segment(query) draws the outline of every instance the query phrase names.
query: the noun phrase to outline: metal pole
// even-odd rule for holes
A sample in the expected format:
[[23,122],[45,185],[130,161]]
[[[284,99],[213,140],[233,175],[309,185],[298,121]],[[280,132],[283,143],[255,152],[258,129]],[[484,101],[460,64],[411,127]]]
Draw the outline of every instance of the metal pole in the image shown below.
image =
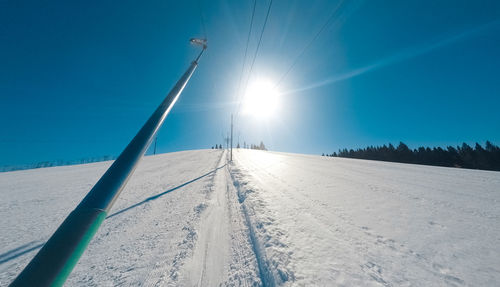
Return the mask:
[[157,141],[157,136],[155,136],[154,149],[154,155],[156,155],[156,151]]
[[68,216],[42,248],[12,283],[11,286],[62,286],[83,253],[92,238],[105,218],[135,169],[139,161],[146,151],[155,135],[192,75],[206,46],[206,41],[203,49],[155,111],[124,150],[81,202]]
[[230,161],[232,161],[233,149],[233,114],[231,114],[231,144],[230,157]]

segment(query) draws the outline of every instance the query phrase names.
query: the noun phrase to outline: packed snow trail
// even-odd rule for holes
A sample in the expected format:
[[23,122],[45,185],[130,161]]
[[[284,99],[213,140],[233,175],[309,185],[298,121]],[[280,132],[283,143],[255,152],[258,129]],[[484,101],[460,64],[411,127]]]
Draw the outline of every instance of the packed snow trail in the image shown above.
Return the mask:
[[231,170],[243,207],[249,215],[249,221],[260,250],[258,260],[263,262],[274,283],[289,286],[450,286],[495,286],[500,282],[500,173],[495,172],[414,165],[245,150],[240,150],[234,153],[235,162]]
[[[111,212],[68,279],[67,286],[356,286],[496,286],[500,280],[500,173],[494,172],[436,167],[246,150],[235,150],[233,163],[227,163],[227,153],[217,150],[199,150],[149,156],[142,161]],[[10,283],[109,166],[110,162],[0,173],[0,287]]]
[[181,285],[186,286],[256,286],[261,284],[258,272],[256,259],[253,253],[249,238],[248,229],[245,224],[232,182],[228,180],[227,157],[225,153],[221,158],[214,180],[213,192],[205,206],[202,219],[200,220],[196,245],[193,255],[185,266],[185,278]]

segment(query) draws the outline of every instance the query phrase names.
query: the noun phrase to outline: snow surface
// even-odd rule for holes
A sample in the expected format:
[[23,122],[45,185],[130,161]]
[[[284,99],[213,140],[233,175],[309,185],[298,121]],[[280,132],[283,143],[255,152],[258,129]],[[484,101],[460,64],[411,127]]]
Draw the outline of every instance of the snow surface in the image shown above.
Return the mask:
[[[235,150],[233,163],[227,163],[227,153],[216,150],[198,150],[173,153],[146,157],[139,166],[112,210],[68,279],[69,286],[338,286],[499,286],[500,280],[500,172],[494,172],[436,167],[246,150]],[[4,286],[11,282],[105,171],[111,162],[0,173],[0,285]]]

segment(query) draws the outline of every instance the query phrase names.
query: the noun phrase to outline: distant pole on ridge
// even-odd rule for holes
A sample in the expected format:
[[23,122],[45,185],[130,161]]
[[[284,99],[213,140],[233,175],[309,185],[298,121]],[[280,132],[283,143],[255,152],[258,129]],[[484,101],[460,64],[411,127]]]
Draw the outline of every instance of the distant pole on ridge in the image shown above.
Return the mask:
[[154,155],[156,155],[156,151],[157,141],[157,136],[155,137],[154,150]]
[[233,155],[233,114],[231,114],[231,142],[230,157],[230,161],[232,161]]

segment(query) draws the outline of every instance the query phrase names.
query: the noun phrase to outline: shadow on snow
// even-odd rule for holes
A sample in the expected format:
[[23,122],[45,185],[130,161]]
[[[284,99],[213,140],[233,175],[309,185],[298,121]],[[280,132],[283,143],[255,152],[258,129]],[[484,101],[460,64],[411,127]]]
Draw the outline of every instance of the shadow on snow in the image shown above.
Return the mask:
[[[147,202],[158,199],[159,198],[166,194],[181,188],[192,183],[201,179],[214,173],[218,170],[225,167],[227,165],[225,164],[207,173],[193,179],[161,193],[147,198],[144,200],[114,213],[108,216],[106,219],[110,218],[125,212],[129,210],[144,204]],[[0,264],[2,264],[35,250],[39,249],[46,243],[44,242],[34,245],[36,243],[40,241],[33,241],[15,248],[0,255]]]
[[201,179],[209,175],[214,173],[218,170],[225,167],[226,164],[223,165],[205,174],[193,179],[175,187],[165,191],[159,194],[149,197],[142,201],[116,212],[108,216],[106,219],[108,219],[115,216],[134,208],[144,204],[150,201],[155,200],[161,197],[166,194],[181,188],[185,186]]
[[4,253],[0,255],[0,264],[2,264],[18,257],[37,249],[41,248],[45,243],[46,242],[43,242],[33,246],[33,244],[37,243],[37,241],[33,241],[26,244],[20,246]]

